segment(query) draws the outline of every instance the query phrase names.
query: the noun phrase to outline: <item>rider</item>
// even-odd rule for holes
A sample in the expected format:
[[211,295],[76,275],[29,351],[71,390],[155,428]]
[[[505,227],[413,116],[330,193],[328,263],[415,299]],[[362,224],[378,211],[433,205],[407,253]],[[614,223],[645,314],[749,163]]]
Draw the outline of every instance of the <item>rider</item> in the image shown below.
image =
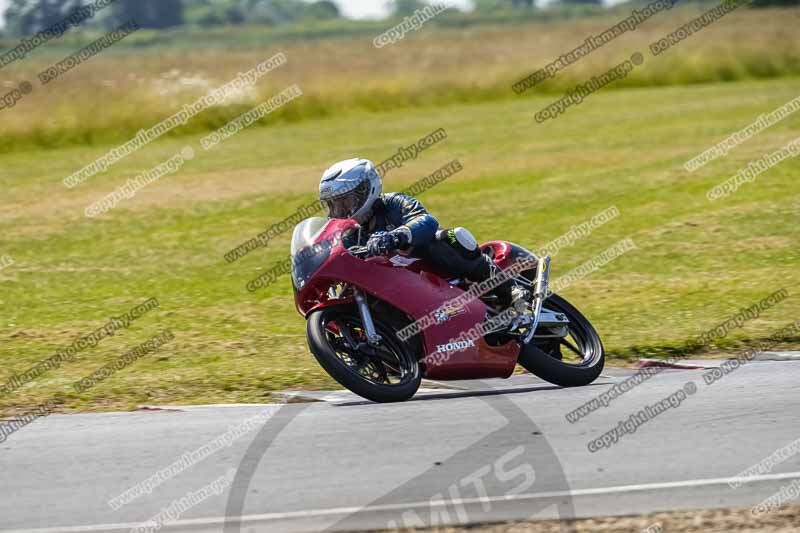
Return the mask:
[[[363,227],[362,243],[365,238],[369,255],[386,255],[397,250],[402,250],[411,256],[420,258],[441,270],[474,282],[484,281],[499,273],[499,269],[491,259],[480,251],[476,239],[465,228],[441,229],[437,220],[429,214],[417,199],[401,193],[382,193],[381,178],[370,160],[354,158],[338,162],[325,171],[321,179],[319,200],[327,206],[329,218],[353,218]],[[529,296],[529,291],[507,280],[492,291],[501,306],[514,306],[521,312]]]

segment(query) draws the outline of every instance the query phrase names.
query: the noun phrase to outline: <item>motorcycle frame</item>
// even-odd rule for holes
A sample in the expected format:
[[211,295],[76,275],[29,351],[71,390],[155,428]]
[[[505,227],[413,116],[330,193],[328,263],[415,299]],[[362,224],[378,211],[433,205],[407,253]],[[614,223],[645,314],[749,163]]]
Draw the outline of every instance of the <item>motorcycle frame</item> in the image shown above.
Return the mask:
[[[329,255],[302,287],[295,287],[295,301],[298,311],[305,317],[323,307],[353,303],[353,298],[330,298],[329,289],[339,283],[344,283],[403,312],[410,320],[415,321],[440,308],[446,303],[464,294],[464,290],[453,286],[420,259],[412,258],[399,262],[382,256],[363,259],[354,256],[344,246],[339,236],[358,226],[354,220],[331,220],[314,240],[318,243],[326,240],[332,243]],[[447,351],[447,345],[457,340],[460,335],[484,321],[487,316],[487,306],[478,298],[448,313],[447,319],[424,328],[420,335],[423,353],[421,358],[423,377],[440,380],[507,378],[513,373],[520,351],[520,344],[512,340],[500,346],[491,346],[481,336],[460,349]],[[500,244],[497,251],[507,251],[509,244],[499,240],[486,244],[493,246]]]

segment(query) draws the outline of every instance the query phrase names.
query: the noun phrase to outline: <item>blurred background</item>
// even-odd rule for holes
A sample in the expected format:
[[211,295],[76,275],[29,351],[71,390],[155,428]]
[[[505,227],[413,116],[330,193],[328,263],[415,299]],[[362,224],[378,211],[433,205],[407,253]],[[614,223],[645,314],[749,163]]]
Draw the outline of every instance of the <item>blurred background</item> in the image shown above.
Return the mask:
[[[64,410],[127,409],[144,403],[268,402],[275,391],[335,386],[307,351],[304,320],[295,312],[289,276],[253,293],[245,284],[286,259],[291,229],[232,263],[223,255],[313,201],[321,172],[336,160],[359,156],[379,162],[442,127],[448,137],[385,176],[384,191],[400,190],[457,158],[465,169],[418,198],[446,226],[466,225],[482,241],[505,238],[536,249],[611,206],[621,215],[554,256],[554,276],[565,274],[622,240],[630,237],[637,247],[563,291],[598,326],[613,364],[624,365],[637,358],[697,353],[696,336],[776,290],[787,287],[792,297],[708,348],[719,355],[754,344],[798,316],[800,197],[797,160],[787,159],[725,199],[709,201],[705,193],[753,161],[799,137],[800,114],[793,113],[693,173],[682,165],[730,135],[800,96],[800,1],[760,0],[739,8],[655,57],[647,47],[718,4],[681,0],[524,93],[516,94],[511,85],[643,8],[648,2],[481,0],[458,2],[397,42],[376,49],[374,39],[427,5],[416,0],[117,0],[90,19],[0,68],[0,94],[13,93],[26,80],[33,89],[0,111],[0,255],[10,259],[0,271],[0,379],[7,380],[152,296],[161,304],[127,329],[0,400],[3,412],[15,412],[34,402],[52,399]],[[204,111],[74,188],[64,187],[63,179],[278,52],[288,61],[233,98]],[[81,0],[0,0],[2,54],[82,5]],[[167,327],[176,337],[168,346],[90,390],[78,394],[69,384]],[[637,53],[643,53],[645,63],[552,120],[537,124],[533,115],[571,90]],[[99,217],[86,218],[84,209],[189,146],[196,156]],[[304,93],[208,152],[200,149],[200,139],[295,83]],[[142,28],[43,86],[36,75],[130,19]],[[799,338],[785,338],[785,346],[797,346]]]

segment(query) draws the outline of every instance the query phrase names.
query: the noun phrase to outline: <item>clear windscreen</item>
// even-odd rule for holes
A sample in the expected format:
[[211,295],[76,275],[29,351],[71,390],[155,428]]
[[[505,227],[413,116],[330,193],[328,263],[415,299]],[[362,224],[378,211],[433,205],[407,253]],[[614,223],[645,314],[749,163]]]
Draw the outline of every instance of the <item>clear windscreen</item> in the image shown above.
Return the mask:
[[314,244],[315,240],[325,227],[330,220],[322,217],[311,217],[300,222],[294,229],[291,242],[290,255],[294,258],[299,251]]
[[313,217],[303,221],[296,226],[292,237],[291,248],[292,275],[293,285],[296,289],[301,289],[329,256],[331,251],[331,242],[327,239],[319,243],[315,242],[331,220],[320,217]]

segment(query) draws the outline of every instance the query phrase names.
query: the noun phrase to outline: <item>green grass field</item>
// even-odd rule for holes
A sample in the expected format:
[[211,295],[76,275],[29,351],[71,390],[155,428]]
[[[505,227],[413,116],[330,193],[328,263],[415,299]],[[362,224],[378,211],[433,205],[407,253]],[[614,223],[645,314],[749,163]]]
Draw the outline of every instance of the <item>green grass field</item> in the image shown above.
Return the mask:
[[[552,93],[491,101],[422,106],[378,113],[352,109],[335,116],[265,127],[252,127],[208,152],[199,149],[200,134],[163,138],[74,189],[66,189],[60,181],[116,144],[19,149],[1,156],[0,252],[16,262],[0,272],[0,382],[18,374],[152,296],[161,303],[131,326],[12,393],[0,395],[0,411],[19,412],[50,399],[64,410],[125,409],[144,404],[270,401],[272,391],[334,385],[306,349],[303,319],[295,312],[289,278],[252,294],[245,284],[287,255],[290,232],[230,265],[222,255],[314,199],[320,173],[333,161],[357,155],[379,161],[437,128],[445,128],[449,137],[385,178],[384,190],[399,190],[456,158],[465,169],[419,198],[444,226],[468,226],[480,240],[508,239],[535,249],[610,206],[618,207],[620,216],[554,257],[553,275],[564,274],[622,239],[632,238],[637,247],[563,292],[599,329],[613,364],[641,356],[662,356],[690,346],[693,338],[774,291],[785,287],[791,296],[712,347],[722,354],[743,347],[800,317],[800,184],[800,160],[785,160],[727,198],[711,203],[704,194],[748,163],[800,136],[800,113],[786,119],[692,174],[682,164],[767,112],[800,95],[800,78],[788,77],[768,80],[599,91],[555,120],[537,124],[532,114],[556,99]],[[97,219],[86,219],[83,208],[124,184],[125,180],[171,157],[186,145],[196,148],[196,158]],[[70,385],[166,328],[176,339],[82,394]],[[800,338],[788,338],[783,346],[798,346]]]
[[[23,149],[123,142],[184,106],[278,52],[286,53],[288,64],[272,72],[234,102],[208,110],[171,134],[178,136],[212,130],[291,84],[299,84],[306,96],[292,106],[277,111],[269,124],[335,117],[355,111],[380,112],[436,106],[518,100],[511,85],[584,42],[589,35],[599,35],[630,15],[632,6],[620,5],[602,15],[554,22],[542,16],[512,24],[490,24],[461,28],[439,27],[450,19],[445,14],[393,45],[375,49],[371,40],[392,25],[391,21],[359,23],[359,33],[343,32],[341,36],[306,40],[307,34],[286,34],[278,28],[242,27],[200,31],[188,29],[161,33],[141,30],[43,87],[37,81],[37,74],[98,37],[94,34],[72,33],[3,68],[0,86],[8,90],[25,80],[33,82],[33,93],[20,101],[13,110],[0,110],[0,154]],[[632,75],[607,88],[681,85],[800,76],[800,41],[796,38],[800,20],[800,9],[756,9],[740,8],[687,39],[684,43],[647,62]],[[634,31],[628,31],[562,71],[521,98],[546,92],[556,96],[629,57],[715,6],[715,2],[691,2],[654,15]],[[14,41],[0,42],[0,50],[13,45]]]

